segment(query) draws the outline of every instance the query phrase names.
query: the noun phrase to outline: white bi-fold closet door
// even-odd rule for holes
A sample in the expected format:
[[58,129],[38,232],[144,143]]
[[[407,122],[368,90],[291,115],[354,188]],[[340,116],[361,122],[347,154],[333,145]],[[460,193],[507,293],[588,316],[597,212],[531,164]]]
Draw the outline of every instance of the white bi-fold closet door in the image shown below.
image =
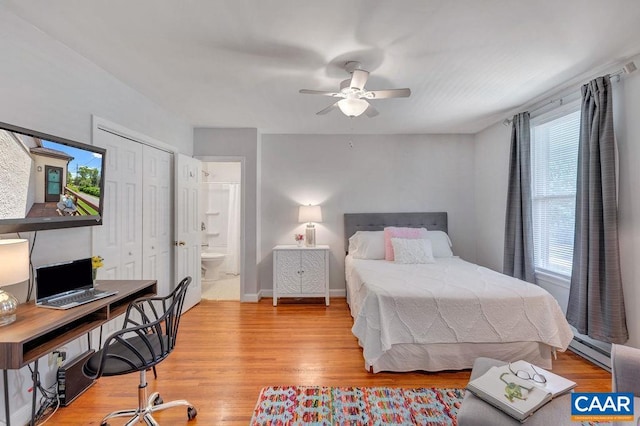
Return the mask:
[[173,276],[172,271],[172,214],[173,210],[172,195],[172,159],[173,155],[165,151],[151,147],[143,144],[143,170],[142,245],[142,279],[158,279],[158,294],[163,295],[168,294],[174,287],[171,282]]
[[172,248],[172,215],[173,209],[171,187],[172,183],[173,157],[172,153],[132,140],[96,126],[94,130],[94,144],[106,149],[105,192],[103,215],[103,225],[93,227],[93,254],[104,257],[104,267],[98,271],[98,279],[136,279],[149,278],[158,280],[158,294],[168,294],[173,287],[171,254]]

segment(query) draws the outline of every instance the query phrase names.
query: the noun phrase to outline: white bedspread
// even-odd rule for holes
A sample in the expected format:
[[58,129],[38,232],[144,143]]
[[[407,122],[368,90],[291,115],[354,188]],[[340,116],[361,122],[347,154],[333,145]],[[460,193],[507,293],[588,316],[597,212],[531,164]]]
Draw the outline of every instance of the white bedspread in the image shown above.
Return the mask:
[[372,364],[395,344],[413,343],[418,344],[452,343],[541,342],[564,352],[574,336],[557,302],[545,289],[456,258],[437,258],[435,264],[404,265],[380,260],[363,260],[347,258],[347,278],[350,294],[350,303],[355,322],[352,330],[363,348],[365,359]]

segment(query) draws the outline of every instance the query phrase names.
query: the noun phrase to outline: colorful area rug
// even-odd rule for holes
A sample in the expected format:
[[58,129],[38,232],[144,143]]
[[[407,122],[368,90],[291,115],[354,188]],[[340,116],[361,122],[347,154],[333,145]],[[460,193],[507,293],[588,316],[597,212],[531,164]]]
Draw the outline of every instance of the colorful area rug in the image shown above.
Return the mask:
[[370,425],[457,425],[456,416],[464,394],[464,389],[450,389],[428,388],[407,389],[382,387],[304,387],[292,386],[290,387],[268,387],[262,389],[251,420],[251,425],[270,426],[299,425],[347,425],[351,426]]

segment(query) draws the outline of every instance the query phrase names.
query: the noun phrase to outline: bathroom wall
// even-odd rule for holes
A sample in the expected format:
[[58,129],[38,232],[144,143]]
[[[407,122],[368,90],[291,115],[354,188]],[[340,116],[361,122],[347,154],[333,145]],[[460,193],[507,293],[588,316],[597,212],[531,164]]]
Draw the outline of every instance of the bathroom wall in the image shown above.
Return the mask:
[[[201,222],[205,225],[202,234],[203,250],[229,254],[228,234],[229,212],[229,182],[241,183],[241,162],[204,162],[203,167],[203,175],[201,194]],[[229,255],[222,267],[222,272],[232,272],[229,263]],[[240,210],[234,213],[239,219]],[[239,244],[234,246],[239,252]],[[236,252],[236,256],[241,255]]]

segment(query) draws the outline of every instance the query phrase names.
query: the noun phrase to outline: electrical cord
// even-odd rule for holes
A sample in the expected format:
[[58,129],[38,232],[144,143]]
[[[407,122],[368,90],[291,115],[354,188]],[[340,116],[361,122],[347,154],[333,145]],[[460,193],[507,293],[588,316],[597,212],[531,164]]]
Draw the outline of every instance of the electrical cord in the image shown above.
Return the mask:
[[[40,391],[41,395],[40,402],[39,400],[40,405],[38,410],[35,414],[35,422],[38,423],[45,415],[49,416],[43,421],[45,422],[49,420],[57,410],[60,405],[60,403],[57,386],[58,384],[57,379],[52,385],[47,388],[43,387],[40,381],[40,375],[39,371],[36,375],[35,386],[32,390],[34,392]],[[30,365],[27,365],[33,378],[34,372]]]
[[[27,290],[27,295],[26,302],[30,301],[33,293],[34,283],[35,278],[34,269],[32,261],[32,255],[35,245],[37,237],[38,232],[34,231],[33,241],[31,244],[29,254],[29,263],[30,267],[29,274],[29,282]],[[20,233],[17,233],[18,237],[21,238]]]
[[[39,425],[43,425],[49,421],[57,411],[60,406],[60,402],[59,398],[56,393],[57,398],[56,399],[56,404],[52,411],[47,418],[40,423],[39,424]],[[43,415],[45,414],[43,411]]]

